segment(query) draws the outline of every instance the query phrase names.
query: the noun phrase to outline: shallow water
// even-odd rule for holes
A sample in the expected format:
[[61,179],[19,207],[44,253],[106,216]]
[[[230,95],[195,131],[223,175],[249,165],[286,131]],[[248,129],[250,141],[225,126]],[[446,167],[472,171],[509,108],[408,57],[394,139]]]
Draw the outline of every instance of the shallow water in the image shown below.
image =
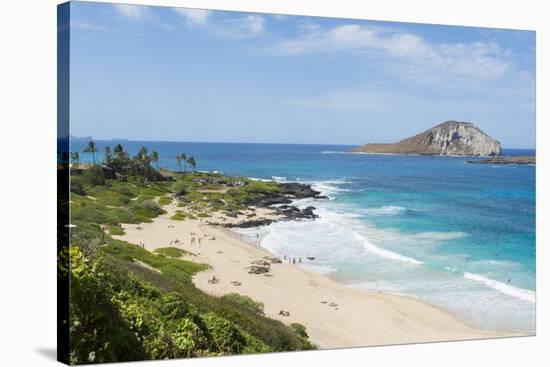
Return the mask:
[[[282,181],[297,181],[310,183],[329,196],[330,200],[300,200],[295,204],[300,206],[315,205],[320,218],[314,221],[281,222],[270,226],[240,231],[253,236],[260,235],[262,245],[277,254],[303,258],[303,266],[325,274],[347,285],[410,295],[430,302],[452,311],[466,321],[478,326],[501,330],[535,331],[535,167],[511,165],[498,166],[466,164],[468,158],[450,157],[350,154],[348,146],[148,142],[121,142],[133,154],[142,145],[158,151],[161,157],[160,165],[176,169],[175,155],[183,152],[196,158],[199,170],[220,171],[227,174]],[[505,155],[534,155],[534,151],[504,150]],[[98,142],[98,146],[115,145],[116,141]],[[73,150],[80,150],[83,143],[73,143]],[[315,262],[307,262],[305,256],[315,256]]]

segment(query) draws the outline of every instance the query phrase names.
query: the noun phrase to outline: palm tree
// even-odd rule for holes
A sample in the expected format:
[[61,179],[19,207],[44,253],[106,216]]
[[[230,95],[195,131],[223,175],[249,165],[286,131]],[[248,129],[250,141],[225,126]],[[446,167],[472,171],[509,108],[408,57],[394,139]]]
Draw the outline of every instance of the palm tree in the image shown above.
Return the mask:
[[156,163],[157,170],[160,171],[158,163],[159,159],[159,155],[157,151],[153,150],[151,153],[150,157],[152,161]]
[[144,146],[142,146],[139,150],[137,156],[139,160],[144,161],[148,159],[147,154],[148,152],[146,147]]
[[194,174],[195,174],[196,163],[194,157],[190,156],[186,161],[191,166],[192,170],[192,176],[193,190],[195,190]]
[[176,161],[179,167],[179,172],[181,172],[181,161],[182,159],[181,155],[177,155],[176,157]]
[[194,158],[194,157],[190,156],[192,157],[190,157],[185,161],[192,167],[192,171],[195,172],[196,168],[196,162]]
[[71,153],[71,160],[75,166],[74,168],[77,169],[79,168],[80,158],[79,152],[77,151]]
[[104,164],[108,166],[112,163],[112,155],[111,150],[109,146],[105,146],[104,151]]
[[95,165],[95,153],[98,152],[98,149],[95,142],[92,140],[90,141],[89,141],[87,145],[83,150],[83,152],[90,153],[92,153],[93,159],[93,165]]
[[182,153],[181,156],[181,160],[183,160],[184,164],[184,174],[186,171],[187,161],[187,157],[185,153]]
[[122,145],[121,144],[117,144],[113,150],[115,157],[120,158],[121,158],[121,156],[124,151],[124,149]]

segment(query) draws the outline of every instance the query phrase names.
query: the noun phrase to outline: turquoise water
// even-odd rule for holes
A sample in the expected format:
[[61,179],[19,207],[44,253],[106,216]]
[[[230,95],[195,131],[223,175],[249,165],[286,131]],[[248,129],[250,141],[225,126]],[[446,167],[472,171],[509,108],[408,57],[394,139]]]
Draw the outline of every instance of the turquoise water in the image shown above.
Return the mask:
[[[297,202],[298,206],[314,205],[321,217],[314,221],[282,222],[266,227],[242,230],[245,234],[260,236],[262,245],[277,254],[298,257],[314,256],[316,260],[301,266],[323,273],[349,286],[380,290],[417,297],[452,311],[468,323],[490,329],[535,331],[535,166],[501,166],[466,164],[466,158],[450,157],[350,154],[348,146],[153,142],[121,142],[133,154],[142,144],[161,153],[161,166],[176,168],[175,155],[181,152],[195,156],[199,169],[257,178],[310,183],[331,198],[323,201],[302,200]],[[535,151],[503,150],[506,155],[533,155]],[[72,150],[80,150],[83,145],[73,141]],[[118,143],[97,141],[100,147]]]

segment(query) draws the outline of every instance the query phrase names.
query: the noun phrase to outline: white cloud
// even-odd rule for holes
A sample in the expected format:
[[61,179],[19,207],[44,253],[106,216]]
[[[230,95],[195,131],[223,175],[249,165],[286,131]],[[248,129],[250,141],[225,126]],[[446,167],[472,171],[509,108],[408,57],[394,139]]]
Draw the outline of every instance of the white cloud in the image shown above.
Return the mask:
[[265,20],[263,16],[259,15],[248,15],[243,17],[227,19],[223,20],[218,26],[213,29],[213,32],[219,35],[231,38],[246,38],[261,35],[265,30]]
[[148,19],[151,15],[149,9],[145,6],[125,4],[113,4],[116,11],[120,14],[134,21],[142,21]]
[[186,22],[189,26],[205,26],[207,23],[211,12],[209,10],[197,9],[177,8],[173,8],[174,12],[184,18]]
[[325,92],[316,96],[301,98],[290,101],[293,105],[302,107],[340,111],[383,111],[390,110],[398,106],[412,106],[418,102],[416,98],[403,95],[397,95],[393,93],[385,91],[364,90],[354,89],[340,89]]
[[320,24],[309,21],[304,21],[299,23],[299,30],[302,31],[307,32],[316,31],[320,29],[321,28]]
[[283,21],[287,20],[288,16],[287,15],[277,14],[272,14],[272,15],[274,19],[279,21]]
[[408,65],[427,70],[431,73],[449,73],[457,75],[485,79],[496,79],[510,68],[509,53],[494,42],[482,42],[447,44],[441,43],[431,43],[422,37],[411,33],[390,31],[377,27],[371,27],[352,24],[325,29],[311,29],[302,36],[294,39],[284,39],[271,46],[268,52],[273,54],[292,55],[309,54],[346,51],[371,53],[377,56],[403,61]]
[[71,27],[76,29],[88,31],[87,30],[93,31],[94,30],[104,31],[108,29],[107,28],[102,26],[88,23],[71,20],[70,23]]

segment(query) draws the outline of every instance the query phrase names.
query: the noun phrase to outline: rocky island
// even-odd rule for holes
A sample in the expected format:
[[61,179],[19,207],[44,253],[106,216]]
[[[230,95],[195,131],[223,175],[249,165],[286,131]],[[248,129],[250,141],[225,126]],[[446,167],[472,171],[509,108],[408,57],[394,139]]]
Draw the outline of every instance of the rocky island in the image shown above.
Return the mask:
[[352,152],[390,154],[410,154],[433,155],[453,155],[476,156],[501,156],[501,147],[500,142],[487,135],[477,127],[470,122],[447,121],[414,136],[402,140],[395,143],[378,144],[367,144],[352,149]]

